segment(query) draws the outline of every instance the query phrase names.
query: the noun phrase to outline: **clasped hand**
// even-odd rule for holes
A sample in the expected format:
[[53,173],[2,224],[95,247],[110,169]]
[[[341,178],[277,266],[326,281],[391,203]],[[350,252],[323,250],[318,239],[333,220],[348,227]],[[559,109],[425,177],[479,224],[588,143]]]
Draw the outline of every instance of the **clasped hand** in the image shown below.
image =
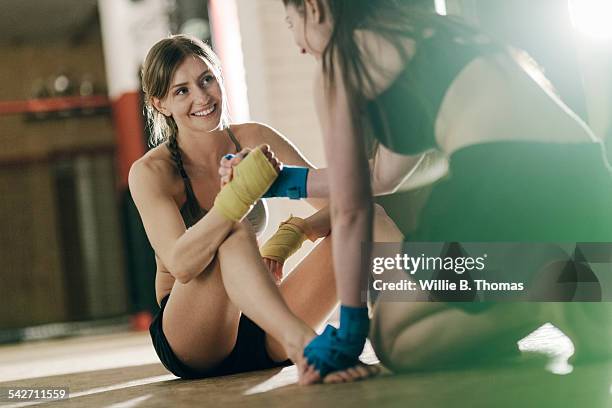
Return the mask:
[[[229,154],[222,157],[219,164],[218,173],[220,177],[220,187],[222,188],[233,179],[233,169],[249,154],[252,149],[248,148],[244,148],[239,152],[235,154]],[[276,285],[280,285],[283,274],[283,263],[267,258],[263,258],[264,263],[274,279]],[[261,150],[269,161],[274,167],[277,172],[281,171],[283,165],[275,156],[268,145],[264,145]]]

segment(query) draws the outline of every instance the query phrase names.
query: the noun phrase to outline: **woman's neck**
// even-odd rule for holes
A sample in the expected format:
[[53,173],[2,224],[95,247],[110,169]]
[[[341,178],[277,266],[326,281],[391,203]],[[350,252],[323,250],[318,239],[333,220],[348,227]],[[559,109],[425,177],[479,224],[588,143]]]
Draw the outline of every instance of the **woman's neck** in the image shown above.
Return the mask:
[[204,167],[217,166],[222,156],[228,153],[234,152],[235,146],[227,134],[227,130],[215,130],[208,132],[191,133],[179,131],[178,142],[181,151],[184,164],[188,166]]

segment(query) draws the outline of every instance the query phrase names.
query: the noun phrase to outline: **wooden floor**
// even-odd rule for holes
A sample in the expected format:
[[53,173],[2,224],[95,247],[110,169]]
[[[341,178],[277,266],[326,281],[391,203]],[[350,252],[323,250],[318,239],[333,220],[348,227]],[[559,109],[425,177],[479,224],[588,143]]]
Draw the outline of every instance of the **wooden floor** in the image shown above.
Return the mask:
[[[393,375],[388,373],[371,380],[350,384],[301,387],[295,384],[297,378],[295,367],[201,380],[183,381],[168,373],[158,361],[150,344],[148,333],[130,333],[39,342],[0,347],[0,389],[11,387],[70,387],[70,399],[43,404],[0,401],[0,406],[18,407],[35,405],[81,407],[179,407],[183,406],[222,407],[236,406],[310,408],[335,407],[459,407],[569,407],[592,408],[612,407],[612,361],[572,367],[565,362],[571,351],[571,342],[552,327],[542,329],[520,343],[521,349],[530,353],[520,361],[509,362],[499,366],[474,368],[458,371]],[[362,358],[370,362],[376,361],[371,349],[367,349]],[[536,350],[540,357],[533,357]]]

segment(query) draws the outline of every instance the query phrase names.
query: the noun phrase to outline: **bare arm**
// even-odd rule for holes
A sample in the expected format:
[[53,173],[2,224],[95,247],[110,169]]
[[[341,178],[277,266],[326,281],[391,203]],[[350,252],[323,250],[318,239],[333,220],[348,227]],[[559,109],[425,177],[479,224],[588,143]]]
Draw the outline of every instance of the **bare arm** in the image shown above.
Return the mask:
[[[368,97],[373,98],[392,83],[403,69],[405,56],[411,56],[416,51],[414,40],[406,39],[403,44],[404,54],[399,53],[397,49],[382,36],[375,33],[363,30],[355,30],[354,35],[358,45],[366,57],[365,66],[373,80],[373,89],[367,86],[363,91]],[[413,175],[423,160],[424,155],[407,156],[395,153],[381,145],[378,149],[375,160],[370,160],[371,186],[374,195],[383,195],[395,192],[406,179]],[[327,197],[329,193],[329,187],[327,181],[327,169],[321,169],[309,175],[307,190],[310,196],[317,197]],[[318,95],[319,100],[324,103],[317,105],[320,120],[323,124],[322,115],[327,115],[330,107],[326,105],[323,97]],[[346,153],[339,152],[335,158],[346,159]],[[340,134],[328,134],[328,138],[340,138]],[[369,64],[370,60],[378,63]],[[341,77],[339,72],[336,77]],[[340,127],[333,130],[339,131]],[[382,65],[385,69],[381,70]]]
[[[401,232],[390,217],[388,216],[383,207],[378,204],[374,204],[373,231],[373,238],[375,242],[401,242],[404,238]],[[308,237],[312,242],[319,238],[329,235],[331,232],[330,207],[325,207],[309,217],[305,219],[310,233]]]
[[[391,151],[380,145],[375,160],[369,160],[370,173],[372,192],[374,196],[390,194],[396,192],[403,182],[414,174],[425,158],[425,154],[411,156],[398,154]],[[310,170],[307,183],[308,197],[329,197],[328,173],[330,171],[326,168]]]
[[129,182],[130,190],[143,222],[147,235],[156,254],[172,276],[182,283],[186,283],[198,276],[213,259],[218,248],[225,239],[233,227],[233,222],[216,212],[214,208],[192,227],[187,230],[181,216],[180,211],[170,192],[171,176],[169,170],[163,168],[163,164],[157,163],[150,159],[141,159],[132,166],[129,176]]
[[325,206],[304,220],[307,224],[310,234],[307,234],[308,239],[314,242],[315,240],[329,235],[331,231],[331,227],[330,210],[329,206]]
[[[269,145],[276,156],[282,163],[290,165],[306,167],[310,169],[308,174],[307,185],[307,189],[311,188],[311,181],[313,176],[317,182],[327,184],[326,174],[325,170],[318,169],[313,165],[307,159],[292,143],[276,130],[268,126],[256,123],[257,132],[252,132],[257,134],[259,140],[254,145],[265,143]],[[308,198],[304,200],[316,209],[319,210],[328,205],[328,194],[320,195],[313,195],[307,194]]]
[[333,251],[335,255],[333,261],[339,297],[342,304],[350,306],[364,306],[367,281],[367,270],[361,263],[362,257],[369,257],[369,254],[362,254],[362,243],[372,241],[372,200],[368,162],[363,141],[356,137],[351,119],[349,105],[342,81],[342,76],[337,73],[335,96],[331,101],[325,94],[323,78],[320,74],[315,83],[315,95],[319,118],[322,126],[327,160],[329,164],[328,173],[331,207]]

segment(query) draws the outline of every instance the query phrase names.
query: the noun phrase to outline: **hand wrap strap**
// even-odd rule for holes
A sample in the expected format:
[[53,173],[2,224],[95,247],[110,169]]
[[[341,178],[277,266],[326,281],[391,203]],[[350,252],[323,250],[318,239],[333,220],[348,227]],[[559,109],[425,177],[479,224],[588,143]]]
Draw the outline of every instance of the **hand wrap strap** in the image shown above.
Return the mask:
[[275,169],[258,147],[250,152],[233,170],[233,179],[221,189],[215,200],[214,207],[227,218],[233,221],[240,221],[253,205],[268,189],[277,177],[277,173]]
[[307,239],[306,231],[307,227],[305,221],[298,217],[291,217],[286,221],[281,223],[276,233],[262,246],[260,250],[262,257],[272,259],[282,264],[301,247],[303,242]]
[[359,363],[359,356],[363,350],[369,329],[369,321],[367,308],[358,308],[345,306],[341,306],[340,313],[340,327],[337,329],[330,325],[327,326],[323,333],[312,340],[304,350],[304,354],[309,364],[313,365],[323,379],[329,373],[352,367]]
[[264,194],[263,198],[280,197],[287,197],[291,199],[295,199],[306,198],[307,194],[307,178],[309,169],[305,167],[292,166],[284,165],[276,181],[272,185],[268,191]]

